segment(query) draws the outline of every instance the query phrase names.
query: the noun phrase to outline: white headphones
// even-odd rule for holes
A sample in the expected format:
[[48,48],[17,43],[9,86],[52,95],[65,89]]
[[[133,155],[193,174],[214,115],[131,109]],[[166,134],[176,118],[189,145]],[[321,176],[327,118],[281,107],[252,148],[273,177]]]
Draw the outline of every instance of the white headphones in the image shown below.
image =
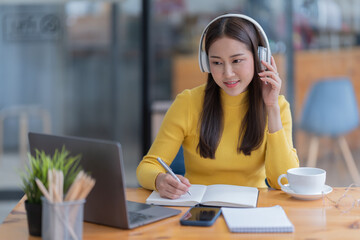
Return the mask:
[[[226,14],[217,17],[210,22],[205,28],[202,33],[200,40],[199,49],[199,63],[200,69],[202,72],[206,72],[210,73],[210,68],[209,61],[208,57],[206,53],[202,48],[204,37],[207,31],[209,26],[214,22],[219,19],[229,17],[235,17],[239,18],[244,19],[252,23],[260,33],[260,34],[263,38],[265,41],[266,47],[258,46],[258,54],[260,62],[262,60],[266,62],[270,63],[271,55],[270,47],[269,44],[268,39],[264,31],[260,25],[253,19],[245,15],[239,14]],[[261,63],[262,69],[266,68],[262,64]]]

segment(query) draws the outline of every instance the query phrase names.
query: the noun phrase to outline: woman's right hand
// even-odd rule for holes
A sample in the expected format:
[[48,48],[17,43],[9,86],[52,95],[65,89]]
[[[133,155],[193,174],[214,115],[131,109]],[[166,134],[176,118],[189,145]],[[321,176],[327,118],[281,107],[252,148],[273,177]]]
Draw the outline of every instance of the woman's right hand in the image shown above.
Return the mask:
[[180,175],[177,175],[181,182],[179,182],[175,179],[169,174],[161,173],[159,173],[155,181],[156,188],[160,195],[160,196],[164,198],[175,199],[179,198],[182,195],[187,193],[188,189],[191,185],[188,179]]

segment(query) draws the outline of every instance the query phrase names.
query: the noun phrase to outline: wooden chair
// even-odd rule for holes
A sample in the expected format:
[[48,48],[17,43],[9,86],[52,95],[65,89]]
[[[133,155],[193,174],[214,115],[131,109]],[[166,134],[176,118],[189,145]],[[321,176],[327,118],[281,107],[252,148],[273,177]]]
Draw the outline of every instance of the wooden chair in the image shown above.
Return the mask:
[[312,167],[316,166],[317,157],[319,145],[319,137],[326,136],[333,138],[338,142],[350,174],[354,182],[360,183],[360,175],[344,135],[358,127],[359,123],[359,116],[357,102],[351,81],[347,78],[327,78],[315,83],[312,87],[307,97],[304,107],[300,124],[300,128],[312,134],[309,151],[307,166]]
[[27,140],[29,128],[29,121],[30,117],[34,117],[41,120],[44,133],[51,133],[51,120],[50,113],[46,110],[39,106],[35,105],[19,105],[17,106],[13,106],[5,108],[0,110],[0,160],[3,154],[4,136],[4,123],[7,118],[15,117],[19,118],[19,149],[20,157],[25,164],[27,157],[27,145],[28,140]]

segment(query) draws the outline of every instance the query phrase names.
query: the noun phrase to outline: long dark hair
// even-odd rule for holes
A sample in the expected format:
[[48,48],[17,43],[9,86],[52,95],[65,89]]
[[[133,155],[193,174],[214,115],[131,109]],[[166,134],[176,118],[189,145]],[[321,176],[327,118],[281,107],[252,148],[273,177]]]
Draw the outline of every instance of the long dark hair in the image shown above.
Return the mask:
[[[252,150],[257,149],[261,144],[263,140],[266,121],[266,117],[265,106],[262,97],[262,93],[260,81],[258,74],[261,68],[257,52],[258,46],[264,46],[263,41],[254,25],[246,20],[235,17],[228,17],[219,19],[210,25],[205,36],[205,50],[207,54],[211,45],[220,38],[226,36],[244,43],[252,53],[254,58],[254,76],[248,87],[248,109],[242,122],[240,128],[237,149],[238,154],[242,152],[246,155],[250,155]],[[200,137],[197,149],[201,157],[214,159],[216,150],[218,146],[223,130],[223,112],[220,94],[220,89],[209,72],[205,93],[202,112],[200,118]]]

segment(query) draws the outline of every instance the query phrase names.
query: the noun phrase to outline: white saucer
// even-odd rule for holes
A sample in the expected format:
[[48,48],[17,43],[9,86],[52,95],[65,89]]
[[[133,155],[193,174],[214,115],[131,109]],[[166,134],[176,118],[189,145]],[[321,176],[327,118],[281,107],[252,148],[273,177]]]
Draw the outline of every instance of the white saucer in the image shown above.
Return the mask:
[[289,186],[289,184],[285,184],[284,187],[281,188],[281,190],[295,198],[302,200],[314,200],[322,198],[323,194],[326,195],[329,193],[331,193],[333,189],[332,188],[331,186],[325,185],[323,190],[321,193],[313,194],[303,194],[295,193]]

